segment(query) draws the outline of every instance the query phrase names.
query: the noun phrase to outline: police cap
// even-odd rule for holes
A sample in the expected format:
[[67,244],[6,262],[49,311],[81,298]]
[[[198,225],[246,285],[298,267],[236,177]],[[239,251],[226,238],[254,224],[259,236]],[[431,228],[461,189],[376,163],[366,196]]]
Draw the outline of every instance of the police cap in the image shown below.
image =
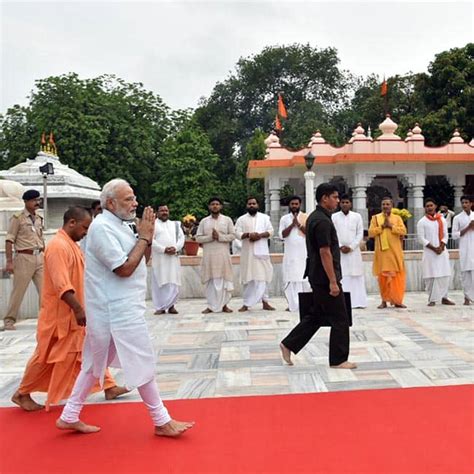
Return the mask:
[[23,200],[26,201],[39,198],[40,197],[40,193],[36,190],[30,189],[25,192],[22,197]]

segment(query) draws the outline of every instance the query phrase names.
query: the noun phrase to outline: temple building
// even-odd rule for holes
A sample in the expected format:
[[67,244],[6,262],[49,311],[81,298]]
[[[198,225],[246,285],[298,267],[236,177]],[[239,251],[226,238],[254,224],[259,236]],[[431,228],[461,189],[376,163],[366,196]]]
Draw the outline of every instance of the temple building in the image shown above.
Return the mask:
[[414,232],[414,225],[424,214],[423,198],[427,188],[440,185],[448,188],[452,187],[451,201],[456,212],[460,211],[460,197],[465,193],[474,194],[474,140],[466,144],[456,129],[448,144],[440,147],[429,147],[425,145],[425,138],[417,123],[404,140],[396,134],[397,124],[388,116],[379,126],[382,134],[374,140],[359,123],[348,143],[338,148],[327,143],[319,131],[315,132],[306,147],[295,152],[281,146],[278,136],[272,132],[265,141],[267,154],[263,160],[254,160],[249,162],[247,173],[248,178],[264,178],[265,208],[270,215],[274,228],[278,228],[279,219],[287,208],[282,205],[281,189],[290,188],[299,196],[305,197],[305,156],[310,152],[316,157],[312,170],[315,174],[314,189],[322,182],[336,182],[342,192],[348,192],[353,197],[353,210],[360,213],[367,229],[371,215],[377,211],[382,197],[388,194],[394,199],[394,206],[409,208],[414,217],[407,222],[409,232]]
[[51,133],[48,143],[43,136],[40,150],[34,158],[28,159],[6,170],[0,171],[0,178],[21,183],[25,189],[34,189],[40,192],[43,198],[44,192],[45,174],[47,182],[47,201],[48,211],[47,228],[56,229],[62,226],[63,215],[68,206],[75,205],[90,206],[91,201],[100,198],[100,186],[93,180],[62,163],[57,155],[57,150]]

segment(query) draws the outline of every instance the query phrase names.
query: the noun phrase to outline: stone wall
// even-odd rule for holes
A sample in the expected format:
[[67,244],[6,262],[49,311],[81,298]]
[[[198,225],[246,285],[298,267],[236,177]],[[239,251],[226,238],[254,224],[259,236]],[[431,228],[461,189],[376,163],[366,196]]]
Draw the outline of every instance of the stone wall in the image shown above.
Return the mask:
[[[181,298],[204,298],[204,289],[200,279],[200,265],[201,257],[193,257],[181,256],[182,276]],[[424,291],[421,273],[421,265],[422,251],[408,251],[404,253],[407,272],[407,291]],[[283,296],[282,270],[281,266],[283,254],[271,254],[274,271],[274,275],[270,287],[270,296]],[[20,318],[29,318],[37,316],[38,308],[38,302],[35,287],[31,284],[28,290],[20,311]],[[376,280],[372,273],[373,252],[363,252],[364,269],[367,289],[369,293],[378,293],[378,286]],[[450,260],[452,271],[450,289],[461,290],[458,250],[450,250]],[[12,279],[6,278],[0,278],[0,316],[4,316],[11,288]],[[240,261],[238,256],[232,256],[234,272],[234,296],[241,296],[241,286],[239,281]],[[0,251],[0,268],[4,268],[4,251]],[[149,267],[148,279],[150,285],[151,275]]]

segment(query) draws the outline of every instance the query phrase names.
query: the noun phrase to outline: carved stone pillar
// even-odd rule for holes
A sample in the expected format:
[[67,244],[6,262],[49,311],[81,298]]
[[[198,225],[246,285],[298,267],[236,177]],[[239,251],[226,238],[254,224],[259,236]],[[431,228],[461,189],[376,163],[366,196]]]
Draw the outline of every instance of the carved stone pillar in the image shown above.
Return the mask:
[[[280,213],[280,189],[274,189],[269,189],[270,199],[270,217],[271,221],[274,231],[274,236],[277,236],[278,231],[279,227]],[[271,243],[271,247],[272,252],[281,252],[283,247],[280,243],[272,239]]]
[[305,198],[306,206],[305,213],[310,214],[315,208],[315,189],[314,185],[315,177],[315,173],[311,171],[304,172],[305,184]]
[[353,186],[352,189],[352,193],[353,211],[359,213],[362,217],[364,229],[368,229],[368,220],[367,197],[367,186]]
[[424,209],[424,205],[423,200],[424,200],[423,191],[424,186],[415,185],[417,186],[412,186],[413,200],[413,210],[409,209],[413,215],[413,225],[416,229],[417,222],[425,215]]
[[454,188],[454,210],[456,214],[460,213],[462,210],[460,199],[463,194],[464,185],[455,185]]

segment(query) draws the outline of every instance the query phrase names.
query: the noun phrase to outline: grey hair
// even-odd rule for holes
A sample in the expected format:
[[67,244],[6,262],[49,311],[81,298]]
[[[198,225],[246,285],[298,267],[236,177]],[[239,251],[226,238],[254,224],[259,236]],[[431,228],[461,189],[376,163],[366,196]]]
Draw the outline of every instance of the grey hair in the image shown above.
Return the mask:
[[102,209],[106,209],[106,204],[107,200],[116,197],[116,191],[118,187],[125,186],[131,186],[126,180],[117,178],[118,179],[113,179],[108,182],[104,185],[100,195],[100,201]]

